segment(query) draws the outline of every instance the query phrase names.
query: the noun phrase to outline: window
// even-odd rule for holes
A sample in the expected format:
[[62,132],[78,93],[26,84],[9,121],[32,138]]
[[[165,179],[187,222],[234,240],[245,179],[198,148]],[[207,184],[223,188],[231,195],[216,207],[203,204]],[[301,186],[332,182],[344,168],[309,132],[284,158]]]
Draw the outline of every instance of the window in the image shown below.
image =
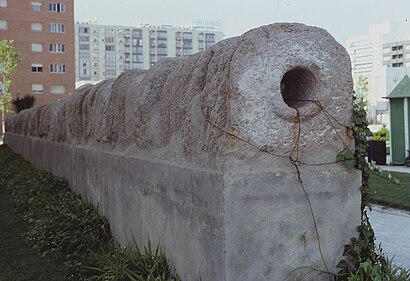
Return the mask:
[[43,71],[43,65],[41,64],[32,64],[32,72],[35,73],[42,73]]
[[401,46],[394,46],[392,47],[392,51],[396,51],[401,50],[403,49],[403,45],[399,45]]
[[115,51],[115,46],[105,46],[105,50],[108,51]]
[[88,36],[79,36],[79,42],[89,42],[90,41],[90,37]]
[[394,63],[393,62],[392,67],[402,67],[403,65],[403,63]]
[[161,39],[157,39],[157,46],[160,48],[166,48],[167,46],[167,40]]
[[7,8],[7,0],[0,0],[0,8]]
[[205,36],[205,40],[209,42],[215,42],[215,34],[208,34],[208,32]]
[[192,41],[187,41],[183,42],[183,48],[186,49],[192,49]]
[[165,55],[166,57],[167,53],[167,48],[157,48],[157,54],[160,55]]
[[397,55],[392,55],[392,59],[398,59],[403,58],[403,55],[401,54],[395,54]]
[[108,67],[116,67],[116,62],[115,61],[107,60],[105,62],[105,66]]
[[49,3],[49,11],[54,12],[65,12],[65,5],[60,3]]
[[32,84],[32,94],[43,94],[44,92],[44,88],[43,84]]
[[50,73],[65,73],[66,71],[66,66],[63,64],[51,64],[50,67]]
[[188,33],[184,32],[183,35],[183,39],[186,40],[192,40],[192,33]]
[[0,30],[6,30],[8,29],[8,25],[6,20],[0,20]]
[[31,2],[31,7],[33,12],[34,11],[39,12],[43,10],[43,7],[41,2]]
[[88,45],[80,44],[79,46],[79,50],[90,50],[90,46]]
[[50,44],[49,47],[50,52],[55,53],[64,53],[65,51],[65,45],[63,44]]
[[183,49],[183,54],[184,58],[185,56],[189,56],[193,54],[192,49]]
[[41,23],[32,23],[31,26],[31,30],[35,32],[42,32],[43,30],[43,24]]
[[34,52],[43,52],[43,44],[39,43],[32,43],[31,46],[31,51]]
[[89,33],[89,28],[87,27],[79,27],[79,33]]
[[142,38],[142,30],[133,30],[132,33],[132,37],[141,38]]
[[51,85],[50,88],[50,93],[53,94],[65,94],[66,92],[66,86],[64,85]]
[[109,76],[116,76],[116,70],[114,69],[106,69],[105,72],[106,75]]
[[65,26],[64,24],[56,23],[50,23],[49,26],[49,31],[55,33],[64,33],[65,31]]
[[90,58],[90,52],[86,51],[80,51],[79,53],[79,57],[82,58]]
[[166,39],[167,37],[167,31],[158,31],[157,34],[157,38],[160,39]]

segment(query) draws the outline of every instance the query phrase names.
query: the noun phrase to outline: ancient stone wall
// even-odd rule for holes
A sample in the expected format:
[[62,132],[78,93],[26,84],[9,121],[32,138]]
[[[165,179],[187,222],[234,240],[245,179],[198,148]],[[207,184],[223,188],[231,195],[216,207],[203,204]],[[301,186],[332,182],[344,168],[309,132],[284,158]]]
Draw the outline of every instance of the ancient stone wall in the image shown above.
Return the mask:
[[317,274],[324,271],[335,272],[345,244],[355,235],[355,227],[360,224],[360,179],[358,173],[335,161],[337,152],[354,148],[352,133],[352,82],[349,59],[345,50],[324,30],[299,24],[273,24],[252,30],[239,37],[227,39],[200,53],[187,58],[170,58],[157,63],[148,71],[127,71],[116,79],[81,87],[71,96],[57,103],[26,110],[6,120],[6,143],[38,167],[68,179],[73,189],[95,205],[109,220],[115,237],[124,244],[134,239],[145,244],[148,234],[153,242],[162,242],[168,256],[184,280],[225,281],[302,280],[330,280],[329,274]]

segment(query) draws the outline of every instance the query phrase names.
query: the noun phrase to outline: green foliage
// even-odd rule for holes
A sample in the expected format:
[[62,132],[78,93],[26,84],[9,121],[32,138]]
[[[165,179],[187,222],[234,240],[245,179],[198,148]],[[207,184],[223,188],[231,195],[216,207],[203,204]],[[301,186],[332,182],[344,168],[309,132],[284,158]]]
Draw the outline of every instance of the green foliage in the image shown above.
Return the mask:
[[406,210],[410,211],[410,174],[404,173],[391,172],[392,179],[395,179],[401,183],[400,185],[396,184],[391,179],[389,180],[388,176],[384,179],[380,179],[380,177],[372,173],[369,180],[370,188],[370,202],[392,207]]
[[362,110],[366,111],[369,109],[370,103],[368,99],[369,89],[369,84],[368,79],[366,76],[360,75],[356,84],[354,95],[355,95],[355,102]]
[[[373,163],[369,164],[366,160],[367,152],[367,137],[371,135],[366,117],[365,105],[356,99],[354,106],[354,124],[353,131],[356,145],[354,157],[355,161],[355,167],[361,170],[362,174],[362,182],[361,189],[362,201],[361,205],[362,219],[361,225],[357,229],[359,233],[359,238],[352,238],[351,244],[346,245],[343,254],[344,258],[338,263],[339,272],[336,276],[336,281],[410,281],[410,271],[397,267],[393,266],[392,261],[385,258],[381,246],[375,247],[375,235],[367,215],[366,207],[368,207],[369,197],[369,177],[371,173],[386,179],[397,184],[397,181],[388,173],[380,171]],[[337,160],[341,161],[348,157],[352,156],[346,152],[338,153]]]
[[[11,86],[11,82],[10,80],[6,80],[5,93],[0,95],[0,112],[3,112],[8,113],[12,111],[11,108],[12,95],[9,91],[9,90]],[[3,89],[2,85],[1,76],[0,78],[0,91],[1,93]]]
[[14,70],[16,69],[19,61],[19,56],[15,50],[13,45],[13,41],[11,40],[1,40],[0,43],[0,75],[9,78]]
[[107,221],[99,215],[90,205],[84,204],[79,196],[70,191],[67,182],[48,173],[38,171],[4,146],[0,146],[0,164],[0,184],[5,185],[10,189],[18,212],[30,224],[30,229],[25,235],[29,244],[40,253],[42,257],[64,263],[71,273],[71,280],[125,280],[180,281],[170,267],[160,246],[152,249],[150,241],[144,249],[144,253],[140,251],[135,242],[132,247],[122,248],[115,247]]
[[337,276],[336,280],[341,281],[377,281],[381,280],[400,281],[410,281],[410,270],[394,266],[392,260],[388,260],[383,254],[381,246],[375,246],[375,235],[368,218],[365,212],[365,216],[361,225],[357,229],[359,233],[358,239],[352,238],[351,244],[346,245],[343,254],[346,258],[340,261],[337,266],[340,270]]
[[96,251],[108,243],[112,239],[107,221],[96,213],[90,205],[85,205],[78,196],[69,190],[67,182],[44,172],[40,172],[31,167],[27,162],[18,157],[14,156],[2,174],[3,178],[7,181],[7,187],[12,191],[12,199],[16,204],[18,213],[30,224],[30,229],[25,235],[30,245],[44,257],[53,260],[64,263],[73,276],[73,280],[80,280],[80,276],[87,276],[87,271],[83,267],[91,262],[91,251]]
[[0,100],[0,112],[10,112],[10,103],[12,99],[12,95],[8,92],[11,87],[11,82],[10,77],[13,72],[17,67],[19,60],[19,56],[15,50],[13,46],[13,40],[0,40],[0,76],[4,76],[0,78],[1,86],[2,91],[3,89],[3,77],[6,82],[4,86],[5,90],[2,94]]
[[356,159],[354,157],[354,153],[349,150],[345,150],[343,151],[338,153],[336,157],[336,161],[339,162],[345,162],[345,166],[346,165],[350,168],[351,168],[355,167],[356,163]]
[[389,131],[384,125],[381,129],[376,132],[373,132],[372,135],[372,140],[379,141],[389,141],[390,139]]
[[180,281],[179,277],[175,275],[169,265],[160,245],[159,245],[153,250],[150,241],[148,238],[148,246],[145,246],[143,252],[140,251],[136,243],[131,247],[117,248],[112,242],[107,249],[104,249],[100,252],[93,255],[95,261],[95,265],[92,269],[96,272],[94,276],[88,280],[102,280],[107,281],[111,280],[136,281]]
[[22,98],[17,97],[15,100],[12,100],[13,108],[14,112],[18,113],[22,111],[23,110],[28,109],[34,106],[35,99],[33,95],[26,95]]

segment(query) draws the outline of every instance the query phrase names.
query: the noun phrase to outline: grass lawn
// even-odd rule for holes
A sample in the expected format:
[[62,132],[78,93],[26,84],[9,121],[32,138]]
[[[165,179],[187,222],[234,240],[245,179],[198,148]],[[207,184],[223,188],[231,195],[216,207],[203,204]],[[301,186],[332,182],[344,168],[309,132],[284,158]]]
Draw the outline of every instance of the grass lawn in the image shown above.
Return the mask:
[[392,176],[400,180],[401,185],[396,185],[392,183],[385,179],[379,177],[375,175],[371,174],[369,183],[370,187],[370,202],[373,203],[391,207],[410,211],[410,173],[405,173],[391,172]]
[[117,248],[113,238],[107,220],[102,217],[89,205],[82,202],[81,198],[70,190],[67,182],[43,171],[38,171],[27,162],[4,145],[0,145],[0,281],[30,281],[133,280],[179,281],[160,246],[152,248],[150,244],[141,251],[134,248]]
[[[10,199],[10,194],[6,187],[0,183],[0,207],[1,205],[0,217],[0,281],[58,281],[67,280],[68,276],[66,271],[62,264],[57,263],[43,259],[26,243],[23,233],[28,232],[28,225],[17,216],[14,210],[14,206]],[[4,165],[6,163],[0,163]]]

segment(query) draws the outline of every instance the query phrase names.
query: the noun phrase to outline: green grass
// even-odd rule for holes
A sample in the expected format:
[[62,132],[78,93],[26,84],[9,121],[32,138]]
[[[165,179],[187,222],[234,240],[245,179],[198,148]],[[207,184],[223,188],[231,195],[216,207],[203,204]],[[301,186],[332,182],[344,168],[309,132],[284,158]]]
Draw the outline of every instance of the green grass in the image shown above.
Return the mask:
[[405,173],[391,172],[391,175],[396,178],[400,181],[401,185],[397,185],[385,179],[379,177],[375,175],[371,174],[369,182],[370,190],[370,202],[373,203],[391,207],[410,211],[410,173]]
[[6,188],[4,179],[4,169],[10,159],[4,152],[4,148],[0,148],[0,204],[1,208],[0,217],[0,280],[5,281],[59,281],[68,279],[68,273],[62,264],[41,258],[26,242],[23,234],[28,232],[29,228],[28,223],[24,222],[16,213],[14,209],[14,205],[10,199],[11,194]]
[[0,281],[44,281],[64,280],[141,281],[176,281],[180,280],[173,269],[169,264],[160,245],[152,249],[150,243],[140,251],[136,243],[129,248],[119,248],[111,235],[108,223],[105,218],[101,217],[92,206],[83,202],[80,197],[71,191],[66,181],[43,171],[39,171],[4,145],[0,149],[0,204],[2,211],[0,215]]

